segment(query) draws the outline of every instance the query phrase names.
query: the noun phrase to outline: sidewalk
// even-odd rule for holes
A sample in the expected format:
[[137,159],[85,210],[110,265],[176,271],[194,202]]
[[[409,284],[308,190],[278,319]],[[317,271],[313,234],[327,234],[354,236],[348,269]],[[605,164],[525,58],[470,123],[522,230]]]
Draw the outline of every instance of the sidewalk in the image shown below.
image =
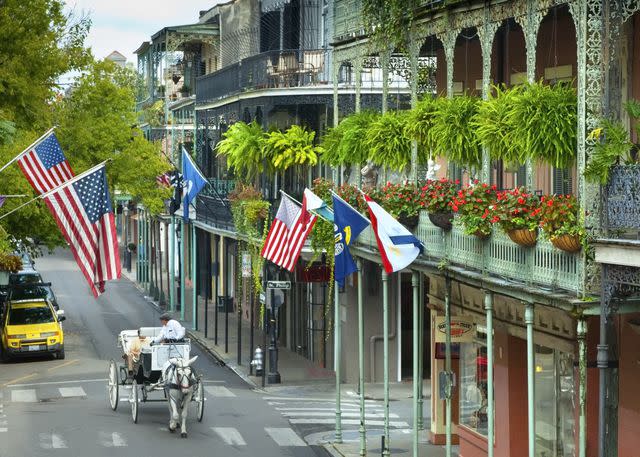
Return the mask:
[[[205,301],[198,297],[198,330],[193,330],[192,305],[192,289],[185,288],[185,317],[183,322],[191,339],[222,364],[227,366],[254,388],[276,395],[299,395],[302,390],[304,395],[310,393],[330,396],[335,394],[335,373],[283,347],[279,347],[278,370],[281,375],[281,384],[267,384],[262,388],[262,378],[253,375],[249,365],[254,352],[250,348],[250,323],[241,318],[240,347],[240,363],[238,363],[238,315],[234,312],[226,313],[218,310],[212,301],[208,302],[207,323],[207,338],[204,331]],[[333,431],[320,432],[315,438],[332,456],[355,457],[360,455],[359,435],[357,430],[347,429],[343,431],[343,443],[339,444],[333,443]],[[390,445],[391,455],[412,455],[412,431],[393,429],[390,435]],[[389,396],[391,401],[405,404],[407,411],[410,411],[413,397],[412,382],[390,383]],[[444,446],[433,445],[427,442],[427,430],[420,430],[419,454],[424,456],[437,457],[445,456]],[[367,431],[367,456],[381,456],[381,429],[372,429]],[[365,388],[366,399],[384,401],[384,387],[382,383],[366,383]],[[423,385],[424,416],[428,415],[431,392],[430,380],[426,379]],[[353,400],[358,397],[356,384],[342,384],[343,399]],[[130,273],[123,268],[123,276],[132,281],[141,291],[146,292],[135,282],[136,270],[136,260],[134,256]],[[263,350],[263,334],[260,328],[254,328],[253,348],[260,346]],[[268,350],[263,352],[264,356],[265,368],[268,374]],[[215,339],[215,322],[216,312],[218,319],[217,345]],[[165,298],[169,298],[166,280],[163,284]],[[225,330],[225,319],[228,319],[228,334]],[[454,456],[458,455],[457,447],[454,447]],[[164,310],[158,303],[154,301],[158,308]],[[429,423],[426,416],[425,425]],[[179,310],[173,314],[179,315]]]

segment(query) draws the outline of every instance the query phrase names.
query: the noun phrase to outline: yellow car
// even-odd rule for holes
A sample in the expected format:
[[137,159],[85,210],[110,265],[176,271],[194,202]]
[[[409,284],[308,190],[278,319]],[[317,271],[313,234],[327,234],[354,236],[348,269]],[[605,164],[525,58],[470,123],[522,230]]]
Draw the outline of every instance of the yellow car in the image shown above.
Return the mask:
[[33,299],[8,302],[6,311],[2,321],[2,359],[6,360],[12,357],[17,357],[47,354],[53,354],[59,359],[65,359],[64,344],[64,337],[61,323],[65,318],[63,311],[56,311],[48,301],[43,299]]

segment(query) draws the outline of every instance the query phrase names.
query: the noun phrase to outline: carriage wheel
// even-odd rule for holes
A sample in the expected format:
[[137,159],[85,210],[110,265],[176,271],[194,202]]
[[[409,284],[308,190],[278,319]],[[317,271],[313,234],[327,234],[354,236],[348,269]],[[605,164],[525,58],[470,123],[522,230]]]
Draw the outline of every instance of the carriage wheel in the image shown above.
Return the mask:
[[199,422],[202,422],[204,414],[204,409],[205,401],[203,384],[201,380],[197,384],[196,392],[197,412],[197,418]]
[[134,378],[131,385],[131,389],[129,397],[131,408],[132,418],[134,423],[137,423],[138,417],[138,384]]
[[119,398],[118,372],[116,364],[114,360],[110,360],[109,364],[108,373],[108,383],[107,387],[110,406],[113,411],[117,409]]

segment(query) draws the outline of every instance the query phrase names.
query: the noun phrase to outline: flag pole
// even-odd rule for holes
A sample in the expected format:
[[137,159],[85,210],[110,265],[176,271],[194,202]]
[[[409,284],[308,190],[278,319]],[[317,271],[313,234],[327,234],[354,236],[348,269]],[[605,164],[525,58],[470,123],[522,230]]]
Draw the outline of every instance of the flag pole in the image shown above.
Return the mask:
[[[279,192],[291,200],[295,203],[300,206],[302,206],[302,204],[288,194],[282,190],[280,188]],[[332,221],[328,220],[322,215],[315,210],[313,209],[308,209],[308,211],[320,218],[328,222],[333,223]],[[332,209],[327,207],[327,210],[333,214],[333,210]]]
[[0,197],[7,198],[22,198],[28,196],[24,194],[19,194],[3,195],[0,194]]
[[59,186],[43,194],[39,195],[19,206],[15,208],[7,213],[0,216],[0,220],[15,212],[33,202],[39,199],[43,199],[56,192],[63,188],[67,187],[72,184],[83,178],[87,175],[93,172],[102,167],[108,162],[113,159],[107,159],[101,163],[67,181]]
[[0,172],[1,172],[21,157],[28,151],[34,147],[42,141],[55,130],[55,126],[48,130],[40,137],[20,153],[7,163],[1,168],[0,167]]

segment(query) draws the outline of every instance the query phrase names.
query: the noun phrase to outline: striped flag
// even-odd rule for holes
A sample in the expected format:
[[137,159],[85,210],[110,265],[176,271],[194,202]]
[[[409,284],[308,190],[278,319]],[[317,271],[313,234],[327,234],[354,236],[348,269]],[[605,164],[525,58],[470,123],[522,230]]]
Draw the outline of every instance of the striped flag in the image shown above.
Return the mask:
[[43,197],[64,237],[68,243],[77,262],[95,297],[103,293],[105,280],[120,278],[121,270],[116,234],[115,219],[108,189],[104,164],[87,171],[66,184],[47,193]]
[[305,241],[318,218],[311,214],[307,209],[307,205],[306,198],[303,198],[302,208],[298,207],[289,197],[283,195],[276,215],[268,234],[262,251],[261,256],[286,269],[292,272],[300,254]]
[[171,181],[171,177],[169,176],[169,172],[157,176],[156,181],[157,179],[157,184],[161,187],[169,188],[172,184]]
[[17,159],[19,167],[33,188],[38,194],[42,194],[51,190],[59,186],[75,176],[62,150],[54,133],[52,132],[42,140],[26,151]]

